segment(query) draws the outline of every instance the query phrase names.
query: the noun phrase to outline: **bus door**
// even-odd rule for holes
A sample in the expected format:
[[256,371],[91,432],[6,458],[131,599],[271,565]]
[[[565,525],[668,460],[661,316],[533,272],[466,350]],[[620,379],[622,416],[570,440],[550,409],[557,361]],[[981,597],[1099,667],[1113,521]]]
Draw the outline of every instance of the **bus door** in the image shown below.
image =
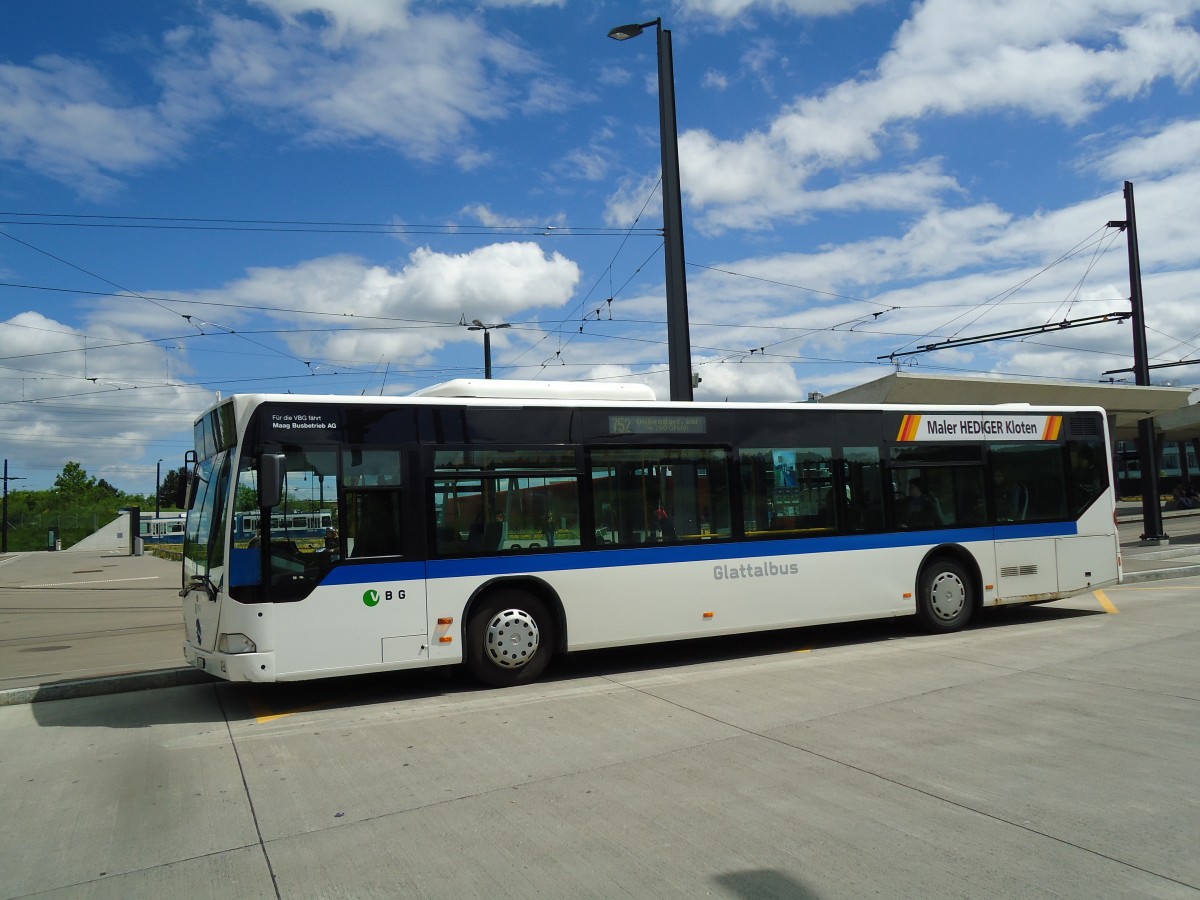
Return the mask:
[[1020,442],[1007,444],[997,443],[988,447],[989,500],[995,527],[997,565],[997,596],[1005,601],[1034,599],[1056,595],[1061,589],[1058,574],[1058,540],[1038,536],[1030,524],[1064,520],[1066,516],[1065,476],[1062,445],[1049,443]]
[[340,590],[354,594],[338,600],[353,610],[353,619],[362,634],[379,640],[383,663],[407,661],[426,654],[428,629],[425,561],[418,535],[421,531],[419,502],[404,475],[404,451],[391,448],[358,448],[342,450],[340,499],[344,532],[337,543],[345,558],[328,583],[346,585]]

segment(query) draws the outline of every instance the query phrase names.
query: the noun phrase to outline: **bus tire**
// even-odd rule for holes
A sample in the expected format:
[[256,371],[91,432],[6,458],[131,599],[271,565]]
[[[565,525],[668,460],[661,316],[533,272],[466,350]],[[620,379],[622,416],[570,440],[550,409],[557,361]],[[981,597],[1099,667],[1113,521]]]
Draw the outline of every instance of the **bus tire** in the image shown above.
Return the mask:
[[962,564],[947,558],[932,560],[922,571],[918,583],[917,608],[918,619],[925,629],[934,633],[948,633],[960,630],[968,623],[974,612],[975,598],[974,582]]
[[467,626],[464,660],[470,674],[487,685],[502,687],[532,682],[545,670],[556,645],[555,623],[546,605],[539,599],[524,591],[506,590],[485,599],[472,615]]

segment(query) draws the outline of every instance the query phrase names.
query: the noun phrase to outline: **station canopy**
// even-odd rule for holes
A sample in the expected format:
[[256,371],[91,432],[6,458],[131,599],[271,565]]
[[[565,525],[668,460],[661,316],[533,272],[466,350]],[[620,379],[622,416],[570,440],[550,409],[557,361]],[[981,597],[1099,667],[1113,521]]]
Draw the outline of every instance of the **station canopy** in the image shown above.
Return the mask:
[[820,398],[822,403],[856,403],[910,405],[937,404],[954,405],[1026,403],[1037,406],[1098,406],[1107,410],[1116,440],[1137,440],[1138,421],[1152,416],[1161,440],[1174,441],[1200,438],[1200,405],[1188,404],[1194,389],[1185,387],[1137,386],[1122,384],[1088,384],[1076,382],[1006,378],[967,378],[897,372],[868,383]]

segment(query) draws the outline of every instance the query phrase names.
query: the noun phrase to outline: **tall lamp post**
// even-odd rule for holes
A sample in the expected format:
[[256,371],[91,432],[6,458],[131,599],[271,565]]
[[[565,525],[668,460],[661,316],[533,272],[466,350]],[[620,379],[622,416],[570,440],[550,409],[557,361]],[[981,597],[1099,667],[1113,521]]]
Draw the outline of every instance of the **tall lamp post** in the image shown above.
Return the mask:
[[[1116,227],[1126,231],[1133,333],[1133,348],[1135,385],[1148,386],[1150,382],[1145,320],[1133,184],[1127,180],[1124,184],[1124,196],[1126,204],[1126,219],[1107,222],[1109,227]],[[1164,529],[1159,498],[1158,467],[1159,463],[1154,422],[1152,418],[1142,418],[1138,422],[1140,468],[1142,473],[1143,533],[1140,537],[1144,543],[1156,545],[1168,542]],[[1181,470],[1186,472],[1186,455],[1184,455]]]
[[671,32],[663,28],[661,17],[649,22],[619,26],[608,31],[608,37],[621,41],[638,36],[649,26],[657,28],[657,43],[663,199],[670,397],[674,401],[692,401],[693,395],[683,234]]
[[469,331],[477,331],[482,330],[484,334],[485,379],[492,379],[490,331],[494,329],[506,329],[511,327],[511,323],[504,323],[484,324],[478,319],[474,319],[471,326],[467,326]]
[[0,552],[8,553],[8,532],[9,528],[8,515],[8,482],[18,480],[25,480],[24,476],[9,476],[8,471],[8,460],[5,459],[3,465],[3,501],[2,510],[0,514]]
[[160,517],[161,467],[161,462],[164,461],[160,458],[157,462],[156,467],[156,483],[155,500],[156,508],[155,515],[156,519]]

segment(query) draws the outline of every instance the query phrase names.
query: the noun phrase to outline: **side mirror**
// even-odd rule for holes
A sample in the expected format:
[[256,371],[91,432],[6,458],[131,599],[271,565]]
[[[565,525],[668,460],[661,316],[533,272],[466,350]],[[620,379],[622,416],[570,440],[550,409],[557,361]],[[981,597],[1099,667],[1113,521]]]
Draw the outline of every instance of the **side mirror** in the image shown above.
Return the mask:
[[195,468],[197,461],[196,451],[192,450],[186,452],[184,465],[180,471],[180,476],[176,484],[176,490],[175,503],[178,508],[185,510],[191,510],[195,503],[198,481],[196,477]]
[[273,508],[279,505],[282,500],[286,473],[286,456],[281,453],[264,453],[259,456],[258,487],[258,501],[261,509]]
[[186,510],[191,510],[194,506],[196,498],[199,479],[195,477],[195,473],[189,471],[180,478],[178,495],[176,501],[179,508]]

